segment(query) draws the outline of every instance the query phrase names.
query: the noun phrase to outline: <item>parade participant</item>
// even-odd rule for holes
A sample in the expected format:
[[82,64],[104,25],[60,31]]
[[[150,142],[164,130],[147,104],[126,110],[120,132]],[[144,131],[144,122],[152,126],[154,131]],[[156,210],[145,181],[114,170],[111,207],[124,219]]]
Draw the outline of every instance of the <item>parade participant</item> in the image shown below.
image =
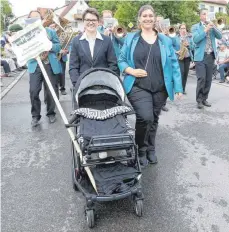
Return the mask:
[[133,107],[136,113],[136,134],[135,138],[138,146],[138,153],[140,162],[143,167],[149,163],[157,163],[157,158],[155,152],[155,140],[160,112],[163,105],[168,96],[172,101],[174,98],[174,91],[179,98],[183,93],[180,70],[174,49],[173,49],[171,40],[166,36],[157,32],[154,28],[156,19],[154,9],[149,5],[143,5],[138,12],[138,20],[140,28],[139,32],[132,33],[128,34],[124,44],[122,48],[118,63],[120,70],[125,73],[124,86],[126,92],[129,100]]
[[[32,59],[27,62],[30,79],[30,91],[31,107],[32,121],[31,123],[33,127],[37,126],[41,117],[40,112],[41,114],[41,102],[39,96],[42,86],[42,82],[44,81],[44,77],[40,68],[36,60]],[[59,62],[57,58],[57,54],[61,49],[59,40],[55,31],[49,28],[46,28],[48,38],[49,38],[52,43],[52,47],[50,51],[47,51],[41,54],[41,59],[44,65],[44,67],[55,91],[57,96],[59,95],[58,91],[58,76],[61,72],[61,67]],[[53,124],[56,120],[55,113],[55,103],[50,91],[45,81],[44,84],[46,95],[47,116],[49,117],[49,122]],[[41,20],[41,14],[37,11],[31,11],[28,17],[27,24],[37,20]]]
[[[59,76],[59,79],[60,91],[62,95],[66,95],[65,83],[66,75],[65,77],[66,69],[66,64],[68,60],[67,53],[68,55],[69,51],[68,49],[61,49],[59,53],[60,57],[59,57],[60,59],[59,60],[61,65],[62,71]],[[49,28],[50,28],[56,31],[57,29],[57,25],[54,23],[49,26]]]
[[108,19],[112,19],[113,17],[112,11],[108,10],[104,10],[102,13],[102,19],[101,21],[102,25],[98,26],[98,30],[100,33],[110,37],[112,41],[115,52],[116,57],[118,58],[125,39],[126,33],[124,32],[120,33],[122,34],[116,35],[118,34],[114,32],[116,26],[118,26],[118,24],[116,24],[111,27],[106,28],[105,21]]
[[196,68],[197,82],[196,94],[197,108],[201,110],[204,106],[211,107],[211,104],[207,101],[211,86],[212,81],[213,69],[214,61],[217,56],[216,45],[216,39],[222,39],[222,34],[220,30],[216,28],[216,26],[211,22],[207,22],[208,16],[208,10],[204,8],[200,10],[200,22],[192,26],[191,30],[193,37],[193,42],[195,43],[194,52],[195,70]]
[[182,84],[184,93],[185,94],[187,93],[185,92],[188,74],[189,72],[190,62],[193,61],[193,55],[192,50],[194,49],[194,45],[192,40],[192,36],[189,34],[187,32],[186,24],[182,23],[179,27],[179,35],[173,38],[171,38],[173,41],[173,45],[177,55],[178,55],[178,57],[180,68],[182,80]]
[[83,13],[82,18],[84,23],[85,31],[82,35],[77,36],[73,39],[71,48],[70,57],[69,72],[71,80],[73,85],[75,85],[80,75],[85,71],[91,68],[108,68],[115,72],[119,75],[119,70],[117,65],[117,61],[112,44],[111,39],[108,37],[99,33],[97,29],[99,22],[99,15],[96,9],[92,8],[89,8]]

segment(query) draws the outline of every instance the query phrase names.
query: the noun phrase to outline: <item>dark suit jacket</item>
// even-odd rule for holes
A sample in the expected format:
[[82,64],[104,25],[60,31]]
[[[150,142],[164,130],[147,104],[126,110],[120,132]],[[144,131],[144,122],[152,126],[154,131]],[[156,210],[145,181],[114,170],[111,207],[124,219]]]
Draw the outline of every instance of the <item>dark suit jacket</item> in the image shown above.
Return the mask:
[[91,68],[108,68],[110,69],[119,75],[120,71],[117,65],[117,58],[116,58],[111,39],[107,36],[101,34],[101,35],[103,39],[104,40],[96,39],[94,48],[94,52],[93,59],[92,59],[91,55],[88,41],[86,39],[82,40],[80,40],[80,39],[82,35],[78,36],[73,39],[72,44],[70,56],[69,71],[70,77],[73,85],[75,85],[80,75],[85,71]]

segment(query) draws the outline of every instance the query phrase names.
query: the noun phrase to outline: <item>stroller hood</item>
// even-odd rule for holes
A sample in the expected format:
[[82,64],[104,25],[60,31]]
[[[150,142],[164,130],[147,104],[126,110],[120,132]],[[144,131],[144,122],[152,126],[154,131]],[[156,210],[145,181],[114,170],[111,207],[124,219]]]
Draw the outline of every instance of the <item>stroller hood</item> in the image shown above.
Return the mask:
[[124,101],[125,96],[125,92],[122,83],[120,79],[115,73],[108,69],[102,68],[97,68],[95,69],[91,69],[83,73],[80,77],[75,87],[76,94],[75,97],[78,104],[80,93],[81,95],[83,91],[84,93],[85,94],[95,94],[106,93],[110,94],[115,95],[123,101]]

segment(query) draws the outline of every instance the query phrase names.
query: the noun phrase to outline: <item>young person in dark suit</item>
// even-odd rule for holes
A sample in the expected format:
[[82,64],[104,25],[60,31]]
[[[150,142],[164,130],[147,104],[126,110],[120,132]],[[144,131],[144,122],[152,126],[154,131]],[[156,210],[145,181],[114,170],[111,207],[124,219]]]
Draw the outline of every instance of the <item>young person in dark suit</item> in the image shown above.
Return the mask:
[[119,70],[117,65],[117,61],[111,39],[107,36],[100,34],[97,29],[99,24],[99,15],[96,9],[92,8],[88,8],[83,14],[82,18],[84,23],[85,31],[82,35],[78,35],[73,39],[72,44],[70,55],[69,72],[71,80],[73,85],[75,85],[80,75],[87,70],[91,68],[106,68],[110,69],[119,75]]

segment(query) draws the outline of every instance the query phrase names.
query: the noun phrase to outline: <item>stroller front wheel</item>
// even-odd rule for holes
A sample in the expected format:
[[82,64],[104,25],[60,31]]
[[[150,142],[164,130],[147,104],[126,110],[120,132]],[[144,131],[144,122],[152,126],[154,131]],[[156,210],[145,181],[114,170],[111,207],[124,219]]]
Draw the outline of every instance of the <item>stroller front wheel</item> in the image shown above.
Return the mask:
[[89,228],[93,228],[95,225],[95,217],[94,210],[92,209],[90,210],[86,210],[86,216],[87,224]]
[[141,199],[137,200],[135,202],[135,212],[137,216],[142,217],[143,213],[143,200]]

